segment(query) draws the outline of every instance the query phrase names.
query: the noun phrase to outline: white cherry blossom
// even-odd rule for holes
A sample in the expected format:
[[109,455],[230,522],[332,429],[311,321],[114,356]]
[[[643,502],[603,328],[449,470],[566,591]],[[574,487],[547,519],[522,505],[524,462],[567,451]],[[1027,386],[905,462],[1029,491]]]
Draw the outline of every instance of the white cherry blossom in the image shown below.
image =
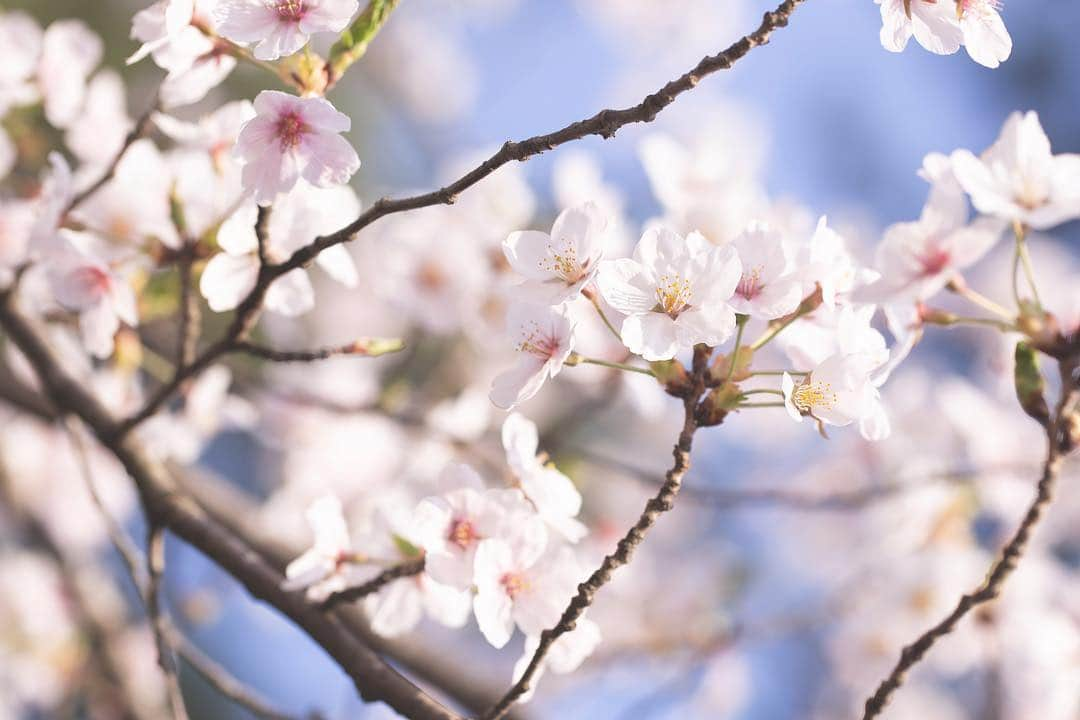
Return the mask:
[[61,247],[49,257],[48,276],[54,297],[65,309],[78,313],[80,333],[86,349],[95,357],[106,358],[113,354],[114,336],[122,322],[132,326],[137,325],[136,303],[135,294],[128,282],[100,259],[100,242],[91,235],[68,230],[60,230]]
[[79,118],[85,98],[87,79],[100,62],[103,54],[103,44],[99,36],[92,32],[89,27],[79,20],[61,20],[51,24],[46,30],[43,38],[37,78],[44,104],[47,119],[54,127],[65,129]]
[[[354,192],[347,186],[319,189],[302,182],[276,203],[267,226],[266,253],[271,262],[283,262],[296,250],[308,244],[322,233],[334,230],[355,217],[360,207]],[[210,259],[200,279],[200,290],[213,311],[222,312],[235,308],[248,294],[256,283],[259,269],[258,240],[255,230],[258,209],[252,201],[243,204],[221,224],[217,236],[222,252]],[[277,279],[269,288],[266,299],[266,309],[291,317],[307,313],[314,305],[314,291],[305,269],[297,268]],[[341,245],[318,254],[317,265],[344,286],[353,287],[357,283],[356,269],[351,257]]]
[[732,246],[736,249],[742,268],[742,273],[730,303],[735,312],[766,320],[778,318],[793,312],[801,302],[803,295],[802,280],[792,271],[783,235],[765,223],[754,222],[732,241]]
[[782,383],[785,405],[789,415],[798,423],[807,415],[822,423],[838,426],[845,426],[875,413],[876,389],[871,381],[870,373],[874,366],[874,360],[864,355],[838,355],[828,358],[797,382],[788,373],[784,373]]
[[273,60],[298,52],[308,41],[310,35],[318,33],[341,33],[358,9],[358,0],[219,0],[215,13],[221,35],[237,43],[257,43],[253,51],[256,58],[262,60]]
[[631,258],[602,262],[597,281],[604,298],[612,307],[626,315],[621,331],[623,341],[630,350],[650,361],[670,359],[678,352],[699,343],[715,346],[721,344],[733,333],[735,326],[735,311],[729,303],[741,279],[742,265],[734,248],[711,246],[700,233],[692,233],[685,238],[666,228],[654,228],[645,231]]
[[473,608],[481,633],[497,649],[508,643],[516,624],[527,636],[536,635],[555,624],[573,593],[578,579],[577,563],[569,546],[547,546],[520,532],[507,537],[490,539],[482,542],[477,550],[475,561],[476,594]]
[[172,41],[191,25],[195,7],[194,0],[160,0],[152,5],[136,13],[132,21],[131,37],[142,41],[142,45],[127,60],[127,64],[134,64]]
[[301,177],[318,188],[345,184],[359,167],[360,161],[355,151],[340,134],[350,129],[351,121],[324,99],[315,97],[301,98],[278,91],[261,91],[254,101],[256,116],[246,123],[238,136],[235,153],[244,165],[242,180],[246,190],[253,193],[257,204],[268,205],[280,194],[290,191]]
[[882,26],[880,37],[882,47],[892,52],[902,52],[913,35],[919,44],[932,53],[946,55],[956,53],[963,42],[964,35],[957,17],[956,8],[952,2],[935,0],[874,0],[881,6]]
[[308,508],[305,515],[313,535],[312,547],[287,565],[285,573],[286,579],[282,584],[283,590],[294,591],[304,589],[308,598],[316,602],[324,600],[331,595],[363,582],[377,574],[379,569],[358,564],[366,561],[366,557],[354,551],[344,517],[341,501],[334,495],[325,495],[314,501]]
[[490,395],[492,402],[501,409],[511,409],[536,395],[546,380],[557,376],[573,349],[575,324],[566,308],[545,307],[528,304],[517,304],[508,309],[507,318],[508,333],[516,340],[514,348],[519,354],[519,359],[514,367],[496,377],[493,382]]
[[996,68],[1012,54],[1012,40],[999,13],[1003,0],[955,0],[956,10],[963,36],[963,43],[971,59],[980,64],[989,68]]
[[979,157],[966,150],[958,150],[952,154],[951,159],[956,178],[980,212],[1043,230],[1080,217],[1080,154],[1052,154],[1051,145],[1035,112],[1011,114],[995,143]]
[[583,499],[572,481],[552,464],[544,462],[538,454],[539,437],[536,425],[519,413],[510,413],[504,422],[501,434],[508,464],[515,476],[519,487],[546,523],[570,542],[576,542],[587,534],[587,529],[577,518]]
[[504,253],[512,269],[526,279],[515,290],[520,296],[538,304],[557,305],[572,298],[585,288],[595,275],[604,250],[604,235],[608,220],[594,203],[588,202],[579,207],[568,208],[559,214],[552,227],[550,234],[537,231],[518,231],[510,234],[503,244]]

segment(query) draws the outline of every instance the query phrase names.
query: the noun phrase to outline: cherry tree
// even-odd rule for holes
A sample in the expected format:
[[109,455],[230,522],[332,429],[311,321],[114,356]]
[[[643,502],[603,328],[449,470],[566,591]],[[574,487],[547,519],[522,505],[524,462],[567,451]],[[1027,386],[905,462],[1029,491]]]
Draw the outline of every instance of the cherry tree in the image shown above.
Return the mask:
[[[0,217],[0,589],[0,717],[36,717],[86,707],[86,717],[189,717],[189,672],[259,717],[300,717],[270,701],[189,637],[214,601],[169,593],[176,546],[192,547],[235,582],[233,590],[292,622],[349,677],[360,699],[416,720],[525,717],[543,695],[630,658],[674,666],[676,679],[702,675],[687,716],[736,717],[757,683],[739,646],[790,629],[823,629],[821,694],[805,717],[966,717],[952,686],[971,676],[999,693],[985,717],[1067,719],[1080,714],[1075,559],[1077,494],[1062,479],[1080,440],[1080,296],[1076,260],[1053,239],[1061,226],[1080,217],[1080,155],[1056,152],[1035,111],[1011,113],[988,149],[930,153],[917,171],[928,191],[920,216],[885,228],[862,253],[866,230],[764,192],[750,140],[731,119],[681,135],[648,129],[638,153],[660,212],[637,226],[619,184],[570,146],[587,137],[618,138],[623,127],[649,124],[713,75],[731,72],[751,52],[785,53],[781,33],[812,0],[783,0],[744,35],[626,107],[605,109],[559,128],[450,163],[442,187],[370,197],[377,184],[342,103],[351,68],[388,62],[400,101],[450,113],[451,52],[428,57],[441,40],[388,0],[160,0],[131,16],[127,63],[155,66],[156,92],[137,90],[101,64],[106,44],[79,19],[42,23],[26,11],[0,11]],[[901,53],[910,42],[993,69],[1009,59],[1013,42],[995,0],[878,0],[883,50]],[[712,542],[703,528],[753,507],[786,514],[770,541],[783,573],[812,576],[825,590],[785,611],[761,600],[774,578]],[[978,353],[991,369],[958,374],[919,366],[923,339],[941,329],[943,342]],[[649,0],[598,1],[589,9],[609,23],[658,24]],[[545,214],[521,162],[553,153],[554,208]],[[692,462],[693,447],[728,433],[755,461]],[[261,491],[244,491],[213,468],[214,452],[243,459]],[[338,716],[315,687],[302,703],[314,716]],[[240,67],[258,79],[239,97],[226,79]],[[710,466],[739,476],[729,484],[702,482]],[[108,558],[120,557],[128,578],[118,583]],[[612,692],[581,683],[572,696]],[[472,0],[485,14],[501,3]],[[661,673],[644,673],[663,692]]]

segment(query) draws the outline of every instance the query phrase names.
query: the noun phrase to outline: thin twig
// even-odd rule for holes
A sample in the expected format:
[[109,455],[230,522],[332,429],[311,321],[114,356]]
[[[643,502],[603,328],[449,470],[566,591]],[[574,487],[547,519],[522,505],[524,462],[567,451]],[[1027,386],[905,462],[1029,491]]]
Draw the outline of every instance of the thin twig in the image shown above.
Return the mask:
[[186,720],[187,716],[183,696],[179,682],[179,673],[173,649],[166,639],[166,617],[161,605],[161,588],[165,567],[165,532],[152,513],[152,509],[147,506],[147,580],[145,590],[145,601],[149,624],[153,630],[158,652],[158,662],[164,673],[169,704],[175,720]]
[[344,355],[353,355],[369,357],[376,357],[404,349],[404,342],[398,339],[362,338],[346,345],[321,348],[305,351],[280,351],[245,341],[237,342],[231,352],[245,353],[272,362],[294,363],[313,362]]
[[1075,363],[1062,363],[1062,390],[1054,420],[1047,432],[1048,439],[1046,459],[1035,497],[1010,541],[1003,547],[985,579],[976,589],[962,596],[950,614],[903,649],[896,665],[865,703],[863,720],[871,720],[883,712],[892,694],[901,686],[912,667],[919,663],[935,643],[953,630],[962,618],[973,609],[998,597],[1005,583],[1015,570],[1027,547],[1031,534],[1052,501],[1054,489],[1066,452],[1070,447],[1068,439],[1062,437],[1063,425],[1069,412],[1073,411],[1080,391],[1070,373]]
[[155,94],[150,107],[139,117],[134,126],[125,138],[121,147],[103,175],[88,187],[82,191],[74,195],[61,216],[65,216],[96,192],[113,178],[120,163],[126,153],[134,143],[146,135],[152,126],[151,120],[154,114],[161,109],[160,90]]
[[199,298],[192,285],[194,254],[193,248],[186,248],[179,264],[180,296],[180,310],[175,373],[181,373],[196,357],[198,340],[201,334],[201,315]]
[[559,637],[574,630],[577,622],[592,603],[597,592],[610,581],[614,570],[630,562],[633,553],[661,514],[670,510],[681,487],[682,481],[690,467],[690,454],[694,435],[698,428],[697,419],[698,403],[705,391],[705,378],[708,372],[709,350],[700,346],[695,348],[690,388],[684,398],[684,423],[673,451],[674,462],[656,496],[650,499],[637,521],[617,544],[616,550],[604,558],[599,568],[586,580],[578,586],[577,592],[555,626],[541,633],[539,644],[522,676],[499,701],[482,716],[483,720],[498,720],[526,693],[551,647]]
[[331,595],[321,604],[324,609],[330,609],[342,604],[355,601],[380,590],[385,586],[396,580],[416,576],[423,572],[425,567],[425,558],[421,557],[401,562],[386,569],[372,579],[362,584]]
[[315,720],[322,717],[320,713],[314,712],[301,716],[284,712],[274,707],[251,688],[238,679],[226,668],[210,657],[191,641],[173,623],[167,623],[165,635],[170,644],[184,661],[221,695],[249,711],[257,717],[267,720]]

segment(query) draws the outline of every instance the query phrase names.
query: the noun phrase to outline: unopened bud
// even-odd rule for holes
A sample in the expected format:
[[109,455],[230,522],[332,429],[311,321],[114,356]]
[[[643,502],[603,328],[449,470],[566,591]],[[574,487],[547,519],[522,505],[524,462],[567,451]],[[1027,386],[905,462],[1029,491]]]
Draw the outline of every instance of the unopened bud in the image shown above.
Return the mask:
[[1018,400],[1022,408],[1027,414],[1045,427],[1050,426],[1050,411],[1044,396],[1045,382],[1038,365],[1038,360],[1035,350],[1025,342],[1018,342],[1015,351],[1014,383]]
[[718,355],[710,368],[709,377],[709,386],[718,386],[725,382],[729,379],[734,382],[739,382],[750,377],[750,366],[753,360],[754,350],[748,345],[739,347],[736,352],[729,355]]
[[709,392],[698,406],[695,416],[698,425],[703,427],[717,425],[723,422],[728,413],[737,406],[743,396],[741,390],[732,383],[726,383]]
[[373,357],[391,353],[398,352],[404,349],[405,345],[403,339],[393,338],[360,338],[353,343],[352,354],[358,354]]

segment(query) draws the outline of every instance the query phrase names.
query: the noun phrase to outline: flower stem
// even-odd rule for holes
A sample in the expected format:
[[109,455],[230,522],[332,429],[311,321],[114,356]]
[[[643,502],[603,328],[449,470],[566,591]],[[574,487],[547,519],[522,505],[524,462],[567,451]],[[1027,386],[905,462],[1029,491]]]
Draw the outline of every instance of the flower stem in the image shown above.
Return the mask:
[[741,403],[737,405],[737,409],[748,408],[761,408],[784,407],[785,403],[778,401],[776,402],[767,402],[745,403]]
[[749,319],[749,315],[737,314],[736,317],[737,327],[737,331],[734,348],[728,360],[728,371],[724,382],[730,382],[735,368],[738,363],[738,354],[746,325]]
[[[954,281],[947,286],[950,290],[978,306],[996,315],[1011,324],[1015,318],[1015,314],[1011,312],[998,303],[967,286],[963,281],[957,282]],[[1015,293],[1015,282],[1014,284],[1014,295]]]
[[752,350],[757,351],[777,336],[781,332],[806,313],[800,311],[793,313],[782,321],[769,327],[763,335],[753,342],[750,346]]
[[757,371],[753,371],[748,374],[751,376],[781,376],[786,373],[793,376],[804,376],[810,374],[805,371],[783,370],[759,370]]
[[1013,228],[1016,242],[1013,266],[1013,292],[1018,308],[1022,308],[1018,285],[1018,266],[1022,266],[1030,289],[1036,305],[1041,309],[1042,303],[1036,286],[1034,272],[1026,241],[1026,227],[1018,221],[1013,223]]
[[594,290],[587,295],[592,303],[598,314],[607,328],[619,342],[621,345],[622,341],[621,334],[614,326],[606,315],[600,304],[598,296]]
[[767,394],[783,396],[783,392],[780,390],[765,388],[758,388],[741,391],[741,395],[746,396],[757,394]]
[[583,363],[596,365],[625,371],[634,372],[654,377],[655,376],[652,370],[618,362],[604,360],[596,358],[592,358],[573,353],[568,359],[566,364],[572,366]]

